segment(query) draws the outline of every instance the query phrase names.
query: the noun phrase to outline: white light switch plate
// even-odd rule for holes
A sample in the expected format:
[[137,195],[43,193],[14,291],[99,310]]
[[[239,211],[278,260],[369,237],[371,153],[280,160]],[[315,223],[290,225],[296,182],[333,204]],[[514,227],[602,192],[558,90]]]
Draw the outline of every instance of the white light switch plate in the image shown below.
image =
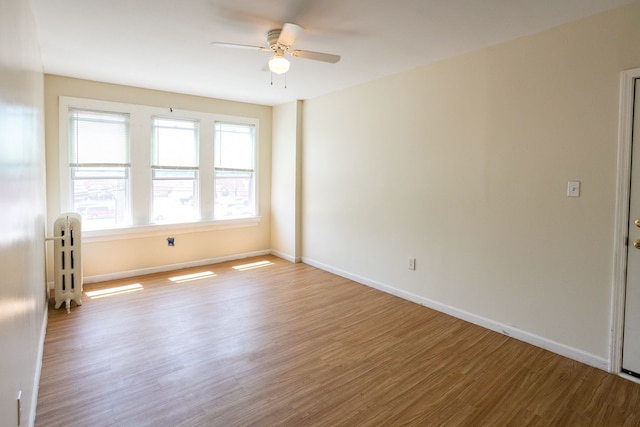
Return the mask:
[[578,181],[568,181],[567,190],[567,196],[570,197],[579,197],[580,195],[580,182]]

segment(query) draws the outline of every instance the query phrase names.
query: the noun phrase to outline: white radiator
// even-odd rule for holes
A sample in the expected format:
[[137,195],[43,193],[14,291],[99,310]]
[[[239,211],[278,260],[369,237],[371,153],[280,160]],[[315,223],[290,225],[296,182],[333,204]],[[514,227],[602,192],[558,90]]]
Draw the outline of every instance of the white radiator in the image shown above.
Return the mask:
[[52,240],[54,240],[54,286],[55,308],[59,309],[63,302],[65,302],[67,313],[70,313],[70,302],[75,301],[78,306],[82,305],[83,278],[82,274],[81,241],[81,216],[76,213],[64,213],[54,222],[54,236]]

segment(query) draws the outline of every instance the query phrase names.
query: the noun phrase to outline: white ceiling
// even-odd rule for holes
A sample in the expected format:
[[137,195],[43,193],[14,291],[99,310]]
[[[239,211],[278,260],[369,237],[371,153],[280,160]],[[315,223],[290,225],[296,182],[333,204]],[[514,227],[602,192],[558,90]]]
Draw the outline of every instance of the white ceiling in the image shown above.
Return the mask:
[[[296,0],[31,0],[40,42],[44,69],[46,73],[210,97],[271,105],[276,105],[297,99],[308,99],[340,89],[543,30],[609,9],[639,1],[633,0]],[[283,76],[275,76],[270,86],[271,73],[264,71],[269,52],[214,47],[209,43],[215,41],[253,45],[266,45],[266,32],[272,28],[280,28],[283,22],[297,23],[305,28],[293,48],[338,54],[343,58],[336,65],[292,57],[285,89]]]

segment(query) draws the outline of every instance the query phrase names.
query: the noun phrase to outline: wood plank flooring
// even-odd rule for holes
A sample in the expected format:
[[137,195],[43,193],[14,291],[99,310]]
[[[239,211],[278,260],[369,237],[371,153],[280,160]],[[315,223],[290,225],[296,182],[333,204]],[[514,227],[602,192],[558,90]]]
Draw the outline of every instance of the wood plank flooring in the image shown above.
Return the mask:
[[[640,425],[640,385],[535,347],[314,268],[270,256],[86,286],[85,292],[138,283],[143,289],[97,298],[84,297],[82,307],[72,306],[72,314],[50,308],[35,426],[407,426],[456,425],[571,426]],[[213,273],[199,280],[172,282],[169,277],[205,271]],[[232,267],[260,261],[267,262],[255,268],[237,269]]]

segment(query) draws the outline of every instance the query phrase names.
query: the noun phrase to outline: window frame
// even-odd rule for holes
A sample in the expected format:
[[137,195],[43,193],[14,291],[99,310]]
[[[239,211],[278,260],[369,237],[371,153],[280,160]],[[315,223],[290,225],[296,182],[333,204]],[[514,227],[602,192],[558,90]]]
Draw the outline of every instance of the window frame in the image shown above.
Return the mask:
[[[169,223],[173,221],[169,221],[160,219],[155,217],[156,208],[155,203],[155,183],[163,180],[170,181],[181,180],[193,182],[193,211],[194,219],[191,221],[174,221],[178,223],[198,221],[201,217],[200,196],[200,145],[202,141],[200,139],[200,130],[201,122],[195,119],[179,117],[153,116],[151,119],[151,145],[150,149],[151,161],[151,203],[152,201],[150,223]],[[161,164],[158,151],[159,149],[157,138],[158,126],[155,121],[162,121],[187,122],[193,124],[193,130],[195,149],[195,153],[194,165],[189,166],[185,166]],[[192,172],[192,177],[186,178],[180,178],[158,177],[163,172],[174,172],[172,171],[188,172]]]
[[[167,231],[178,232],[198,232],[224,228],[255,226],[260,222],[260,190],[259,158],[260,144],[259,120],[253,117],[235,116],[186,110],[64,96],[59,96],[59,200],[61,212],[73,211],[73,204],[71,198],[71,179],[69,131],[69,108],[74,109],[124,113],[129,114],[130,184],[130,207],[131,215],[130,224],[104,229],[83,231],[84,236],[94,241],[123,239],[164,235]],[[199,168],[197,182],[199,193],[199,219],[187,222],[169,223],[153,223],[152,218],[152,166],[151,162],[152,148],[151,136],[154,117],[194,120],[199,122],[199,135],[198,148]],[[255,216],[227,219],[214,219],[214,195],[215,191],[214,150],[215,126],[217,122],[252,125],[254,129],[254,192]]]
[[[123,177],[113,176],[106,176],[99,178],[96,176],[83,178],[84,180],[101,179],[123,179],[125,184],[125,210],[123,216],[125,223],[131,222],[131,203],[130,190],[131,170],[130,153],[131,149],[130,126],[130,117],[128,113],[109,111],[104,110],[100,111],[82,108],[69,107],[67,110],[67,122],[68,128],[67,145],[68,151],[66,167],[68,168],[69,185],[66,187],[69,192],[69,211],[74,211],[76,194],[74,189],[76,180],[83,180],[75,175],[83,169],[98,168],[102,168],[110,170],[122,169]],[[79,141],[71,126],[72,117],[79,113],[84,113],[108,116],[120,116],[125,118],[124,122],[126,130],[125,135],[125,158],[118,162],[81,162],[71,149],[72,141],[76,141],[74,147],[78,148]],[[73,200],[70,198],[73,194]],[[71,137],[75,134],[75,138]]]
[[[214,152],[213,165],[213,175],[214,195],[216,191],[218,177],[217,173],[218,171],[227,172],[250,172],[252,175],[252,181],[248,192],[253,193],[253,208],[257,216],[258,212],[258,193],[257,170],[258,157],[257,154],[257,127],[252,124],[223,121],[218,120],[214,124],[214,150],[220,143],[217,138],[217,125],[245,126],[252,127],[252,134],[254,141],[252,164],[252,168],[250,169],[229,167],[225,166],[216,166],[215,152]],[[215,198],[214,200],[214,207],[213,218],[216,219],[215,204]],[[217,220],[222,220],[219,216]],[[252,202],[249,201],[250,205]]]

